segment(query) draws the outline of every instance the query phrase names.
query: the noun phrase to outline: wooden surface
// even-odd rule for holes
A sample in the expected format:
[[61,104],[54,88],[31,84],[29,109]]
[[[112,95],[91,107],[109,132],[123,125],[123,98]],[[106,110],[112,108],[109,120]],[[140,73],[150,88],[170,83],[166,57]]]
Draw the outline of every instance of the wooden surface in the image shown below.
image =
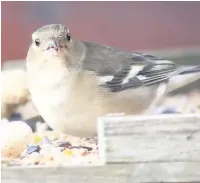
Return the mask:
[[42,168],[44,167],[36,168],[24,167],[20,168],[4,169],[2,171],[2,183],[134,183],[138,182],[142,183],[146,182],[156,183],[167,182],[186,183],[200,182],[200,163],[195,162],[187,163],[175,162],[177,163],[146,163],[124,164],[111,164],[103,166],[97,166],[75,167],[50,167]]
[[142,182],[191,182],[200,182],[200,114],[190,114],[188,115],[170,115],[138,117],[134,116],[110,116],[99,119],[99,139],[100,153],[102,161],[97,165],[86,166],[44,167],[40,166],[34,167],[10,167],[2,169],[2,183],[30,183],[34,182],[41,183],[102,183],[119,183]]
[[99,122],[100,147],[101,153],[105,155],[105,161],[109,163],[113,163],[148,162],[200,162],[200,114],[192,115],[172,115],[138,116],[124,116],[110,117],[102,118]]

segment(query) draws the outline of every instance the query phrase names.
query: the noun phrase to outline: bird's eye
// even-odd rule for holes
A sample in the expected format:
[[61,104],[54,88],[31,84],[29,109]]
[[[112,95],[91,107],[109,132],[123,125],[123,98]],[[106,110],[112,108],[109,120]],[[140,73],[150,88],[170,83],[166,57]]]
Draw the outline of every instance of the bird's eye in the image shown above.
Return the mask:
[[67,34],[67,40],[70,41],[71,41],[71,36],[68,32]]
[[38,46],[40,45],[40,43],[39,39],[36,39],[35,41],[35,45]]

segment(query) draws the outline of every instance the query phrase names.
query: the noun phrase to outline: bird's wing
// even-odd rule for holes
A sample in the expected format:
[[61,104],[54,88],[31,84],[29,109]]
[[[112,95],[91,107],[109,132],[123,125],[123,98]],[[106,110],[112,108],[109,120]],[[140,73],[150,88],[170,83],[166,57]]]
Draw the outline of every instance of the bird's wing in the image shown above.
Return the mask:
[[114,48],[102,45],[91,43],[85,43],[87,50],[86,58],[84,61],[83,66],[85,70],[93,71],[99,76],[100,80],[101,86],[108,88],[113,92],[124,90],[130,88],[138,87],[155,84],[161,82],[166,82],[174,74],[179,72],[179,70],[173,62],[159,58],[150,55],[139,53],[129,53],[123,52]]

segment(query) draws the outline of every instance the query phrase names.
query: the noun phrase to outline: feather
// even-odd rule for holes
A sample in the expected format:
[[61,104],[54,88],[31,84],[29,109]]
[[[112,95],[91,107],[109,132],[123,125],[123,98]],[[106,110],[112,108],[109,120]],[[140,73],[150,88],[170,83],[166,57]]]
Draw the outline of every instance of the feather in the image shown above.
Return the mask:
[[123,52],[118,49],[104,45],[97,44],[88,42],[83,42],[86,47],[86,54],[85,58],[83,62],[83,68],[87,70],[92,71],[99,77],[100,83],[101,86],[109,89],[113,92],[116,92],[131,88],[136,88],[140,87],[168,82],[171,77],[178,74],[184,74],[192,72],[196,72],[200,70],[200,67],[177,67],[176,64],[171,61],[160,58],[147,54],[140,53],[136,52],[130,53],[132,52]]

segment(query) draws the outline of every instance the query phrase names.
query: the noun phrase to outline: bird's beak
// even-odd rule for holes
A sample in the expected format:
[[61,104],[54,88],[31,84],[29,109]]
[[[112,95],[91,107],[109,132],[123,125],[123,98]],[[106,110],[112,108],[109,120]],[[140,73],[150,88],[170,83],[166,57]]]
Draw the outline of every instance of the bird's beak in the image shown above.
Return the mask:
[[44,49],[45,51],[54,55],[57,55],[60,47],[58,43],[57,42],[53,40],[49,40],[45,45]]

